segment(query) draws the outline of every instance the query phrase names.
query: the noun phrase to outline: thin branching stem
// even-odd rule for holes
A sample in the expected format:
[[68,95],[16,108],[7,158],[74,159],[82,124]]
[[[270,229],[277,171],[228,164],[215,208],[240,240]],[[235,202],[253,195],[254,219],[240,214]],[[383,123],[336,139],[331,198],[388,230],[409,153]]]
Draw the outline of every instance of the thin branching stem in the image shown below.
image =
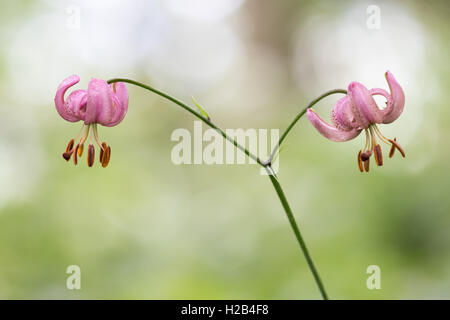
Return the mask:
[[305,114],[306,110],[322,99],[332,94],[339,93],[346,93],[346,90],[338,89],[329,91],[323,94],[314,100],[298,114],[283,133],[267,161],[262,161],[258,156],[253,154],[246,148],[238,143],[237,140],[231,137],[223,130],[211,121],[210,119],[186,104],[168,94],[149,86],[134,80],[122,78],[116,78],[108,80],[109,84],[118,82],[122,82],[132,84],[148,90],[176,104],[189,112],[215,130],[236,147],[245,153],[249,157],[254,160],[260,165],[265,168],[282,205],[297,240],[323,299],[327,301],[328,297],[323,284],[306,245],[289,204],[281,186],[278,180],[274,175],[271,169],[271,163],[285,138],[301,117]]

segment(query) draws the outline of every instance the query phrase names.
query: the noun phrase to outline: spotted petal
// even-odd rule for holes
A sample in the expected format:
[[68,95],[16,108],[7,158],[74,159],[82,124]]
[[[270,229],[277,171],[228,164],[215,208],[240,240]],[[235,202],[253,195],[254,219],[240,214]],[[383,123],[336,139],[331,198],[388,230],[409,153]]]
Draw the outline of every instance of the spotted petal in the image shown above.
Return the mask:
[[361,130],[357,129],[352,129],[347,131],[345,130],[339,129],[323,120],[314,110],[308,108],[306,115],[309,120],[317,130],[321,134],[328,139],[333,141],[342,142],[350,140],[358,136]]
[[332,122],[336,128],[346,131],[356,128],[359,126],[354,117],[349,97],[347,95],[340,99],[339,99],[332,110],[331,118]]
[[86,107],[87,99],[87,94],[86,90],[75,90],[69,94],[65,101],[66,108],[80,120],[84,120],[85,118]]

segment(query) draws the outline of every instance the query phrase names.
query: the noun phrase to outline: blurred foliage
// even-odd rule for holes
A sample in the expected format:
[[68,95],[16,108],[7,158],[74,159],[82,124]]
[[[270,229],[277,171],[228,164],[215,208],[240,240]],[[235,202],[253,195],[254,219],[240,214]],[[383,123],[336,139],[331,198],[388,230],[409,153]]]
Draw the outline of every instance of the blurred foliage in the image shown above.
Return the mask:
[[[161,16],[179,24],[175,31],[157,19],[147,19],[151,9],[143,10],[144,2],[97,5],[106,14],[131,12],[137,23],[117,36],[114,27],[125,27],[127,19],[98,19],[90,1],[74,1],[82,10],[81,23],[94,20],[91,43],[100,42],[101,53],[81,46],[76,31],[61,31],[64,38],[50,30],[63,29],[68,1],[56,5],[46,1],[1,2],[1,39],[13,45],[0,48],[0,76],[2,80],[0,114],[0,298],[41,299],[117,299],[312,299],[320,296],[270,182],[255,165],[175,165],[170,161],[172,131],[177,128],[193,129],[193,117],[177,107],[141,89],[129,86],[130,104],[128,115],[118,127],[99,129],[101,136],[113,149],[109,168],[88,168],[83,157],[77,168],[60,157],[67,143],[79,130],[79,124],[69,124],[58,117],[52,102],[58,82],[71,73],[81,73],[83,79],[80,88],[85,87],[90,76],[109,78],[123,76],[153,84],[188,101],[193,94],[216,122],[224,128],[284,128],[300,108],[329,87],[315,86],[315,79],[331,78],[350,67],[355,56],[349,56],[333,69],[299,78],[293,74],[295,60],[293,39],[320,15],[331,20],[354,9],[360,12],[361,31],[365,33],[366,6],[356,1],[266,1],[250,0],[240,4],[220,22],[237,35],[239,49],[217,77],[208,72],[212,62],[224,62],[210,57],[208,38],[192,40],[192,48],[204,41],[205,71],[192,61],[170,56],[156,62],[156,54],[146,48],[154,39],[167,38],[183,41],[179,31],[193,22],[177,13]],[[397,8],[418,24],[427,41],[416,67],[407,68],[411,79],[399,74],[406,88],[407,104],[404,117],[382,131],[404,140],[408,158],[386,159],[384,168],[373,168],[369,174],[359,174],[355,156],[364,141],[361,137],[343,145],[324,140],[304,118],[292,132],[280,157],[280,179],[331,299],[361,299],[450,298],[450,214],[448,144],[450,133],[448,99],[449,2],[400,1]],[[81,266],[82,290],[66,290],[66,267],[73,264]],[[366,268],[370,265],[380,265],[382,290],[368,290]],[[329,97],[315,108],[326,116],[337,97]],[[183,63],[198,68],[198,78],[185,71]],[[133,63],[118,56],[123,51],[135,53]],[[117,67],[110,65],[103,52],[110,52]],[[97,27],[109,37],[105,40],[97,39]],[[168,10],[162,2],[157,2],[159,15]],[[407,50],[399,47],[391,50],[407,57]],[[312,44],[306,41],[299,46],[307,53]],[[387,2],[370,1],[388,11]],[[134,39],[137,47],[129,48],[125,40]],[[375,77],[385,89],[382,79],[383,69]],[[361,49],[356,38],[351,53]],[[321,63],[338,52],[329,51]],[[309,65],[315,63],[305,55],[302,59]],[[336,82],[336,87],[346,87],[346,83]],[[212,27],[211,39],[217,36]]]

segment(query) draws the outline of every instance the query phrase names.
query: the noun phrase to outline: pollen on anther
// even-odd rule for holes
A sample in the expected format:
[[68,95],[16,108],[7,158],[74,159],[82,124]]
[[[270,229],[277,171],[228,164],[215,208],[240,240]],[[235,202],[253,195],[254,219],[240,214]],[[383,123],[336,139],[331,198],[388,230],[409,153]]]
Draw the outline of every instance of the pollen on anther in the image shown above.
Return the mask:
[[401,152],[402,157],[405,157],[405,153],[402,147],[397,143],[396,138],[393,140],[389,139],[388,141],[392,144],[390,155],[392,153],[393,156],[394,152],[393,150],[392,152],[392,147],[393,147],[398,150],[399,150],[400,154]]
[[104,152],[102,160],[102,167],[105,168],[106,168],[109,163],[110,160],[111,150],[110,146],[107,146]]
[[75,148],[73,153],[74,157],[73,160],[75,165],[77,165],[78,155],[78,150],[80,145],[78,143]]
[[88,166],[91,167],[93,166],[95,157],[95,149],[93,145],[91,143],[88,147],[87,160]]
[[103,157],[105,149],[106,151],[107,146],[108,145],[104,142],[103,141],[101,146],[99,160],[101,164],[103,161]]
[[71,139],[68,144],[66,148],[66,153],[67,153],[72,150],[72,149],[74,145],[74,139]]
[[389,152],[389,158],[392,158],[394,154],[396,149],[394,144],[391,144],[391,148]]
[[363,163],[361,157],[361,155],[362,151],[360,150],[358,154],[358,165],[360,172],[363,172],[364,171],[363,167]]
[[381,147],[379,144],[377,144],[374,149],[375,152],[374,153],[375,160],[378,166],[382,166],[383,164],[383,157]]
[[364,168],[366,172],[369,172],[370,158],[366,158],[368,159],[364,161]]
[[80,144],[82,145],[79,145],[78,150],[78,156],[81,157],[83,153],[84,148],[84,144]]

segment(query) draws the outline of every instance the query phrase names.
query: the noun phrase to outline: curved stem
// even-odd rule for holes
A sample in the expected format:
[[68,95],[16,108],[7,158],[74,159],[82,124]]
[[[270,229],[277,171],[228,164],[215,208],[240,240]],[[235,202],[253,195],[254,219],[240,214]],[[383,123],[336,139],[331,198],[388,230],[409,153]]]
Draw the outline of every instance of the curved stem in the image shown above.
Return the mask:
[[141,87],[161,96],[178,105],[192,114],[201,120],[209,126],[217,131],[221,135],[235,146],[242,151],[248,156],[262,166],[266,166],[259,158],[259,157],[253,154],[247,149],[241,145],[234,139],[228,135],[221,129],[216,125],[209,119],[189,106],[183,102],[165,93],[154,88],[134,80],[122,78],[115,78],[107,81],[108,84],[119,82],[123,82],[132,84]]
[[307,109],[311,108],[313,106],[318,102],[324,98],[330,95],[338,93],[347,94],[347,91],[343,89],[335,89],[326,92],[315,99],[311,102],[299,113],[297,115],[291,123],[285,130],[279,139],[278,143],[277,143],[272,152],[267,163],[271,163],[275,155],[279,149],[282,143],[287,136],[288,134],[302,116],[306,113]]
[[294,216],[284,193],[279,182],[274,176],[269,174],[270,179],[278,195],[294,233],[310,269],[314,277],[316,283],[320,291],[321,295],[324,300],[328,300],[328,296],[325,289],[318,272],[311,257],[308,249],[299,229]]
[[286,213],[287,217],[302,251],[315,280],[323,299],[327,300],[328,298],[324,286],[322,282],[298,227],[297,223],[279,182],[278,181],[270,170],[271,166],[271,161],[279,146],[284,139],[295,124],[303,115],[307,109],[323,98],[334,93],[346,93],[346,90],[333,90],[326,93],[316,99],[312,102],[299,114],[297,116],[281,137],[276,148],[272,153],[268,162],[262,162],[259,157],[253,154],[247,149],[241,145],[234,139],[229,136],[209,119],[179,100],[167,94],[142,83],[130,79],[120,78],[115,78],[107,81],[109,84],[117,82],[125,82],[144,88],[173,102],[189,112],[217,131],[226,139],[231,142],[248,156],[254,160],[260,165],[265,168],[277,194]]

